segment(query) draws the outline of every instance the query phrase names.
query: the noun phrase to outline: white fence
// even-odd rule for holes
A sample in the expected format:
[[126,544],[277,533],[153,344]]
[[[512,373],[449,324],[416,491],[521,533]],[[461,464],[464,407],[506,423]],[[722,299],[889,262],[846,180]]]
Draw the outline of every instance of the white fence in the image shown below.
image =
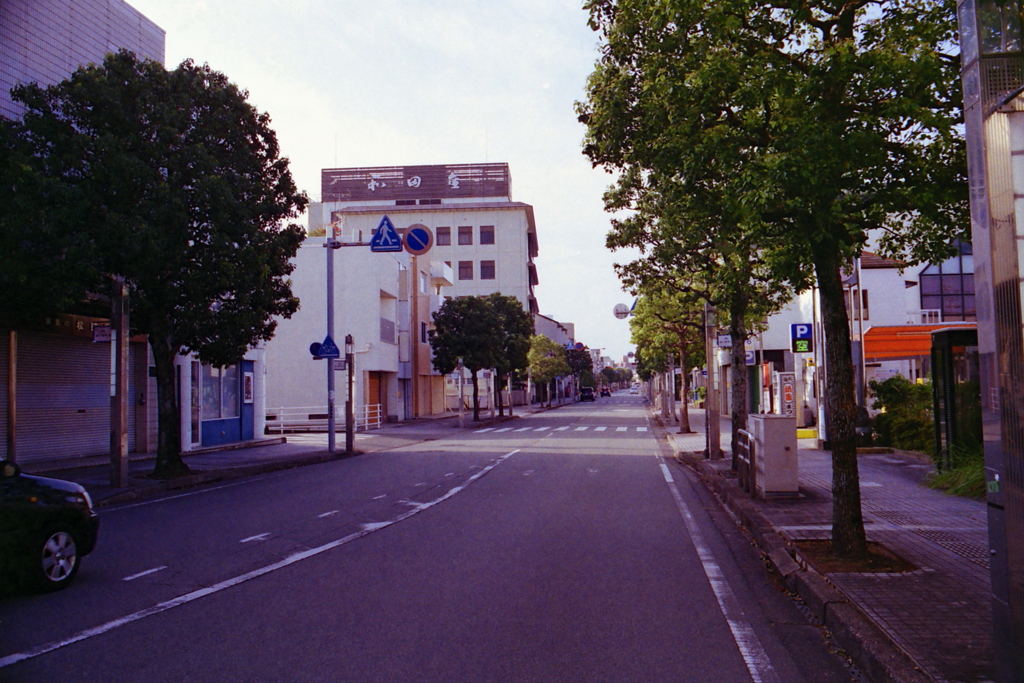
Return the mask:
[[[269,409],[266,418],[266,434],[281,434],[289,432],[327,431],[329,414],[327,406],[314,406],[312,407],[293,407]],[[380,429],[383,421],[381,404],[358,405],[354,412],[356,430]],[[345,425],[344,406],[335,406],[336,431],[344,431]]]

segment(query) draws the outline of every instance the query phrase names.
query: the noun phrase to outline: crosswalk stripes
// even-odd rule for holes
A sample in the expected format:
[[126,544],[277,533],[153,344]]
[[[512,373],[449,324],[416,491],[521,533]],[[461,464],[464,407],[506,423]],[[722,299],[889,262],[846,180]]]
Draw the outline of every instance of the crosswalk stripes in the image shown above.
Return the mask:
[[[513,431],[517,433],[528,432],[543,432],[551,430],[556,432],[572,430],[575,432],[584,432],[592,429],[596,432],[604,432],[610,430],[609,426],[582,425],[580,426],[565,425],[558,427],[545,426],[537,427],[530,426],[517,428],[513,427],[506,427],[500,428],[492,427],[488,427],[476,430],[472,433],[479,434],[491,432],[496,434]],[[623,426],[613,428],[616,433],[628,432],[631,428]],[[639,433],[649,432],[649,428],[645,426],[639,426],[632,428]]]

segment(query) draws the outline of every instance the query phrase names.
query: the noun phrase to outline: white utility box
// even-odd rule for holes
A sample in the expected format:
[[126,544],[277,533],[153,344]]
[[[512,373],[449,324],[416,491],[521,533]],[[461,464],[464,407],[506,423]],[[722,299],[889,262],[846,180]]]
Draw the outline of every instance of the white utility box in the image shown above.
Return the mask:
[[799,494],[798,460],[796,430],[796,418],[784,415],[764,414],[750,414],[749,418],[750,430],[754,438],[755,445],[756,491],[758,496],[765,497]]

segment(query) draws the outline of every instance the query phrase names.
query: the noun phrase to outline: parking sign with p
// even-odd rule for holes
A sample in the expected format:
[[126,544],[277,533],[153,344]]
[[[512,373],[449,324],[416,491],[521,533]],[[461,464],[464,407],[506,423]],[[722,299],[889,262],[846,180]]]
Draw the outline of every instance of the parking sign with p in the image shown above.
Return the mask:
[[814,349],[813,346],[813,326],[808,323],[798,323],[796,324],[791,324],[791,349],[793,353],[812,353]]

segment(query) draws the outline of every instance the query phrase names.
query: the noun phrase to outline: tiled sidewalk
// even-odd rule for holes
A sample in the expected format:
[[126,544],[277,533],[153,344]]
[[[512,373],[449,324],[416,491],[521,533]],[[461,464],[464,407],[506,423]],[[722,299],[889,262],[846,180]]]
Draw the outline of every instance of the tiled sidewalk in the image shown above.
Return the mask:
[[[859,609],[914,661],[921,671],[934,681],[982,682],[992,679],[993,662],[986,510],[984,502],[955,497],[925,487],[920,483],[931,469],[927,461],[908,454],[860,455],[859,460],[862,502],[868,540],[877,541],[919,568],[902,574],[830,573],[825,578]],[[752,501],[759,513],[785,540],[826,539],[831,536],[831,453],[804,447],[811,443],[802,440],[799,454],[800,498]],[[701,415],[691,422],[701,433],[680,436],[668,427],[677,452],[702,452],[705,446]],[[724,460],[708,464],[720,472],[730,469],[728,453]],[[730,494],[747,499],[746,495],[730,484]],[[724,432],[721,444],[727,448],[729,437]]]

